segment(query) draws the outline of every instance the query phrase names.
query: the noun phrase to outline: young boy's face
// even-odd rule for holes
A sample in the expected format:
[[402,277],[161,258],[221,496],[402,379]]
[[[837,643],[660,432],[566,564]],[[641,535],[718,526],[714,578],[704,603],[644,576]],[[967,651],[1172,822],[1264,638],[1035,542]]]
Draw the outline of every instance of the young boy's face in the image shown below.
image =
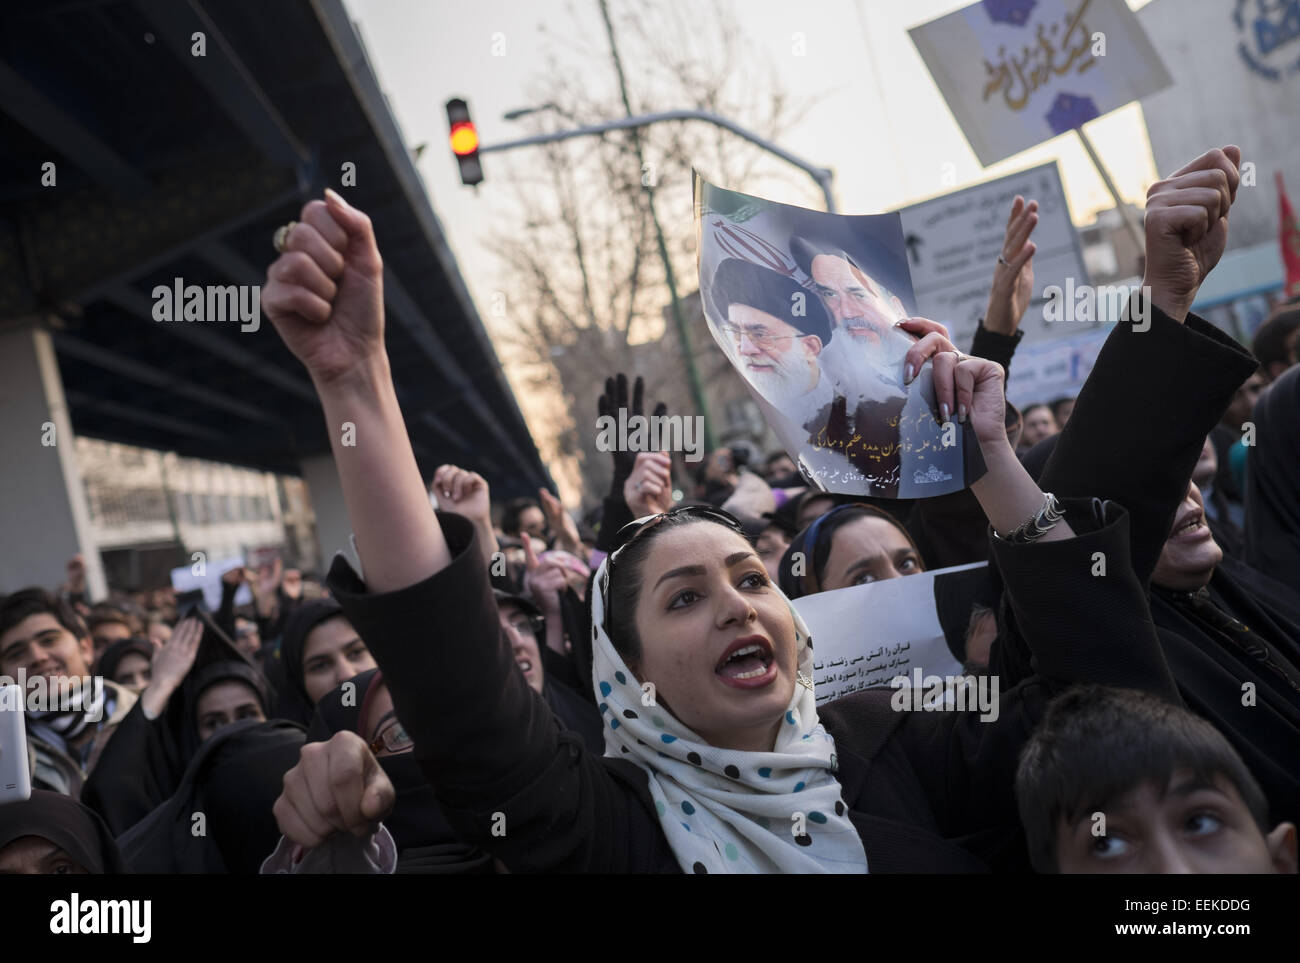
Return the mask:
[[1062,816],[1058,824],[1057,849],[1059,872],[1072,874],[1135,873],[1168,874],[1295,873],[1297,865],[1295,826],[1283,822],[1266,836],[1262,834],[1233,784],[1221,776],[1210,785],[1196,779],[1190,770],[1175,771],[1166,789],[1148,781],[1104,809],[1104,835],[1101,820],[1089,812],[1072,827]]

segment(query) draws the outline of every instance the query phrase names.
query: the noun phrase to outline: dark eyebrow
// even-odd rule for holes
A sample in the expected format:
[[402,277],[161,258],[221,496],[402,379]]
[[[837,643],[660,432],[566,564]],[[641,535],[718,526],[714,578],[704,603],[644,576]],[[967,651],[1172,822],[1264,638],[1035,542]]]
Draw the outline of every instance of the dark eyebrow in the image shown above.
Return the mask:
[[848,567],[845,572],[845,577],[848,577],[861,570],[867,569],[886,559],[883,553],[879,553],[874,555],[860,559]]
[[[684,566],[668,571],[655,584],[655,588],[668,579],[681,576],[698,576],[706,574],[705,567],[697,565]],[[761,559],[752,551],[735,552],[724,560],[724,566],[730,568],[747,559],[752,559],[761,565]]]
[[690,566],[684,566],[671,570],[663,575],[655,584],[655,589],[666,580],[676,577],[689,575],[696,576],[705,574],[705,570],[703,566],[695,565]]
[[1178,797],[1185,797],[1200,791],[1212,791],[1226,796],[1225,790],[1208,777],[1191,776],[1169,787],[1164,795],[1170,795]]

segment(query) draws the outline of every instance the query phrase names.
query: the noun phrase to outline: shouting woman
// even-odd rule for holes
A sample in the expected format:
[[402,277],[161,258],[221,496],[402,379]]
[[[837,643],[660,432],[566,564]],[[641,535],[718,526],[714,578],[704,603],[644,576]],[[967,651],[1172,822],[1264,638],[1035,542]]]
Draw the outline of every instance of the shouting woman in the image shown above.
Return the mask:
[[[817,710],[811,680],[813,639],[732,518],[710,508],[669,512],[633,523],[622,547],[600,565],[589,598],[594,656],[592,683],[606,728],[603,758],[558,727],[545,701],[528,686],[499,630],[493,595],[471,525],[457,516],[432,512],[399,410],[383,339],[382,264],[369,219],[332,191],[306,206],[269,271],[263,302],[282,339],[309,370],[330,425],[354,422],[356,446],[342,447],[330,433],[366,582],[338,558],[330,575],[331,590],[374,653],[423,769],[459,838],[494,855],[511,871],[851,872],[980,870],[1007,864],[1022,845],[1012,784],[1019,750],[1052,695],[1076,681],[1123,686],[1178,699],[1128,558],[1127,519],[1121,507],[1079,498],[1061,503],[1038,489],[1014,456],[1004,427],[1003,370],[992,362],[960,356],[934,322],[908,352],[908,364],[932,363],[938,402],[972,425],[989,471],[972,486],[993,530],[992,556],[1002,571],[1015,624],[1035,654],[1036,673],[1003,695],[995,721],[968,712],[894,712],[887,691],[858,693]],[[306,746],[275,807],[282,832],[309,848],[337,832],[367,833],[393,803],[393,790],[361,737],[344,731],[325,744]],[[1107,579],[1088,577],[1097,551],[1108,558]]]

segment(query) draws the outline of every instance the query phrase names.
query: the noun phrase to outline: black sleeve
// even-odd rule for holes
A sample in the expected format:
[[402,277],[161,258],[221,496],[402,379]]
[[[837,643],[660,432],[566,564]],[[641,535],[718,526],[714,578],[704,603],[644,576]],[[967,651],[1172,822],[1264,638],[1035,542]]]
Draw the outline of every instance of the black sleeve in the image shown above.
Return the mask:
[[1248,352],[1216,327],[1191,313],[1182,325],[1151,304],[1148,329],[1125,320],[1118,322],[1104,344],[1039,481],[1040,487],[1059,496],[1087,495],[1118,502],[1130,513],[1132,564],[1142,586],[1148,583],[1206,437],[1218,421],[1234,393],[1258,365]]
[[512,871],[623,872],[647,869],[627,841],[648,839],[659,832],[645,785],[639,790],[586,750],[579,735],[561,731],[547,703],[528,686],[499,627],[496,605],[470,523],[457,515],[437,514],[453,558],[450,565],[425,581],[398,591],[371,595],[342,556],[336,557],[328,579],[331,590],[383,670],[399,718],[416,743],[415,754],[450,824],[464,842],[491,852]]
[[[945,836],[957,838],[999,828],[1014,830],[1018,820],[1013,784],[1020,751],[1053,696],[1074,684],[1094,684],[1139,689],[1180,705],[1181,699],[1157,638],[1143,587],[1129,560],[1129,517],[1118,505],[1093,506],[1087,499],[1072,499],[1064,505],[1077,537],[1051,543],[1015,544],[991,538],[991,556],[1005,577],[1005,591],[1014,622],[1032,652],[1033,675],[993,699],[997,717],[982,720],[980,712],[908,712],[895,737],[903,740]],[[1098,557],[1106,560],[1105,575],[1096,575]]]
[[609,554],[617,547],[616,538],[619,531],[634,519],[631,511],[623,497],[620,483],[618,491],[610,493],[604,500],[602,517],[597,535],[596,549]]
[[980,318],[969,353],[974,356],[996,362],[1003,367],[1005,374],[1004,384],[1010,380],[1010,363],[1015,351],[1024,335],[1024,331],[1019,329],[1013,335],[1006,335],[989,331]]
[[235,634],[234,599],[240,587],[237,583],[233,585],[222,580],[222,596],[219,608],[214,618],[216,625],[233,640]]
[[[144,714],[142,701],[138,700],[117,726],[105,746],[82,791],[81,801],[100,814],[115,836],[122,834],[170,798],[179,786],[185,767],[162,718],[150,721]],[[172,698],[180,699],[179,690]]]

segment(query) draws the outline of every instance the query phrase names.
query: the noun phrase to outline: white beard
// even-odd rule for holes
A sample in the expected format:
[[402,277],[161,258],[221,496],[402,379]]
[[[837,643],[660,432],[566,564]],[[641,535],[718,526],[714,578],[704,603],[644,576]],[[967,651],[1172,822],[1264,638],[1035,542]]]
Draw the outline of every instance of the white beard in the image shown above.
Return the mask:
[[[768,372],[749,369],[742,357],[739,369],[751,386],[778,411],[799,424],[810,419],[819,408],[830,402],[833,393],[827,379],[821,376],[817,368],[808,366],[806,354],[787,351],[777,362],[775,370]],[[816,384],[809,384],[812,377],[816,377]]]
[[842,329],[837,329],[829,344],[818,357],[823,371],[834,384],[836,392],[845,396],[850,412],[861,402],[881,402],[906,396],[907,389],[902,383],[904,358],[913,341],[909,337],[891,330],[880,344],[853,338]]

